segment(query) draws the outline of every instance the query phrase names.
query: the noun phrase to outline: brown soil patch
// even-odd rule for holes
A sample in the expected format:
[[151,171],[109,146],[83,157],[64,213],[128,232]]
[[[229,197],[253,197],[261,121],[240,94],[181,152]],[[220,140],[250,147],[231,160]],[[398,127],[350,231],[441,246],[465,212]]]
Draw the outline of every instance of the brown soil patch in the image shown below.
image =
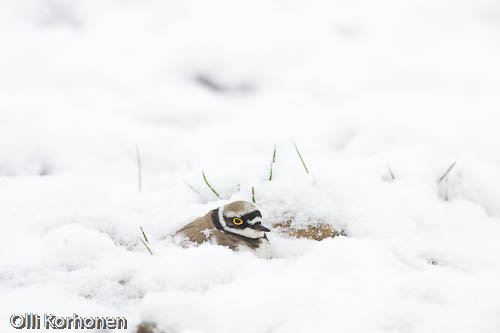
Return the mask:
[[292,226],[292,219],[286,220],[288,221],[273,224],[272,227],[278,230],[278,232],[297,238],[303,238],[312,239],[320,241],[326,238],[331,238],[342,235],[345,235],[342,229],[340,232],[331,227],[329,224],[319,222],[305,227],[297,228]]

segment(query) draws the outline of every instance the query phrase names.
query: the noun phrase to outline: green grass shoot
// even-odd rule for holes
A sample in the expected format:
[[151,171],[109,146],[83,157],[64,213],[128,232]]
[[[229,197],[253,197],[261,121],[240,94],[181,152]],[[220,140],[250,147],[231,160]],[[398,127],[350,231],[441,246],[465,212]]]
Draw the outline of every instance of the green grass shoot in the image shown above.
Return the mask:
[[144,239],[148,244],[149,242],[149,241],[141,225],[140,228],[140,229],[144,238]]
[[452,163],[448,168],[444,174],[439,178],[438,183],[440,183],[444,180],[445,180],[448,175],[452,169],[453,169],[456,164],[456,161]]
[[222,199],[220,195],[218,193],[210,184],[207,180],[207,179],[205,175],[204,171],[202,171],[203,178],[205,182],[212,192],[220,199]]
[[153,253],[148,245],[149,242],[147,237],[141,225],[140,228],[140,229],[144,238],[144,239],[140,237],[139,238],[150,254],[153,255]]
[[255,205],[256,202],[255,197],[255,191],[253,185],[252,188],[252,201]]
[[309,174],[309,171],[305,163],[297,146],[295,142],[293,142],[294,146],[299,157],[302,163],[307,174]]
[[152,256],[153,254],[153,253],[145,241],[141,238],[139,238],[144,246],[145,246],[148,251]]
[[270,168],[269,180],[268,178],[269,182],[270,181],[272,180],[273,172],[273,164],[275,163],[276,159],[276,145],[274,145],[274,148],[272,160]]

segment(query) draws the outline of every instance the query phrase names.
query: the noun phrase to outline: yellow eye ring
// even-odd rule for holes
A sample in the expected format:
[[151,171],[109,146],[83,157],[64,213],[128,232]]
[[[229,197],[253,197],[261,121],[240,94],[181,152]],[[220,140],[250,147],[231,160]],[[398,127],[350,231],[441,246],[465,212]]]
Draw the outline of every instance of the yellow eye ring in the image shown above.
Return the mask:
[[243,220],[240,218],[233,218],[233,224],[237,225],[241,225],[243,224]]

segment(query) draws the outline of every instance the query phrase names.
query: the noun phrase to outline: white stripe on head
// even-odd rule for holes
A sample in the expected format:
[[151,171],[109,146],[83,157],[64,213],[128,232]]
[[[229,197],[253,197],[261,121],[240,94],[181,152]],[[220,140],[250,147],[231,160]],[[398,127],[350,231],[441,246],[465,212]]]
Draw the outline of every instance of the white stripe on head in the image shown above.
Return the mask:
[[249,221],[248,222],[248,223],[253,225],[254,224],[261,222],[262,222],[262,221],[261,217],[258,216],[253,219]]
[[225,229],[227,228],[227,225],[224,219],[223,214],[223,207],[221,207],[218,210],[218,214],[219,222],[222,226],[224,230]]

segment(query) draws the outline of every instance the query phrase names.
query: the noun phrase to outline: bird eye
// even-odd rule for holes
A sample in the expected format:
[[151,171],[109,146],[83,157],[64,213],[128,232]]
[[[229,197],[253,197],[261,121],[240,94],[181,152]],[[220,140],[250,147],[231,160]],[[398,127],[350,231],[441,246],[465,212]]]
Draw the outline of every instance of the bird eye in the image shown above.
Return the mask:
[[233,224],[237,225],[241,225],[243,224],[243,220],[240,218],[233,218]]

